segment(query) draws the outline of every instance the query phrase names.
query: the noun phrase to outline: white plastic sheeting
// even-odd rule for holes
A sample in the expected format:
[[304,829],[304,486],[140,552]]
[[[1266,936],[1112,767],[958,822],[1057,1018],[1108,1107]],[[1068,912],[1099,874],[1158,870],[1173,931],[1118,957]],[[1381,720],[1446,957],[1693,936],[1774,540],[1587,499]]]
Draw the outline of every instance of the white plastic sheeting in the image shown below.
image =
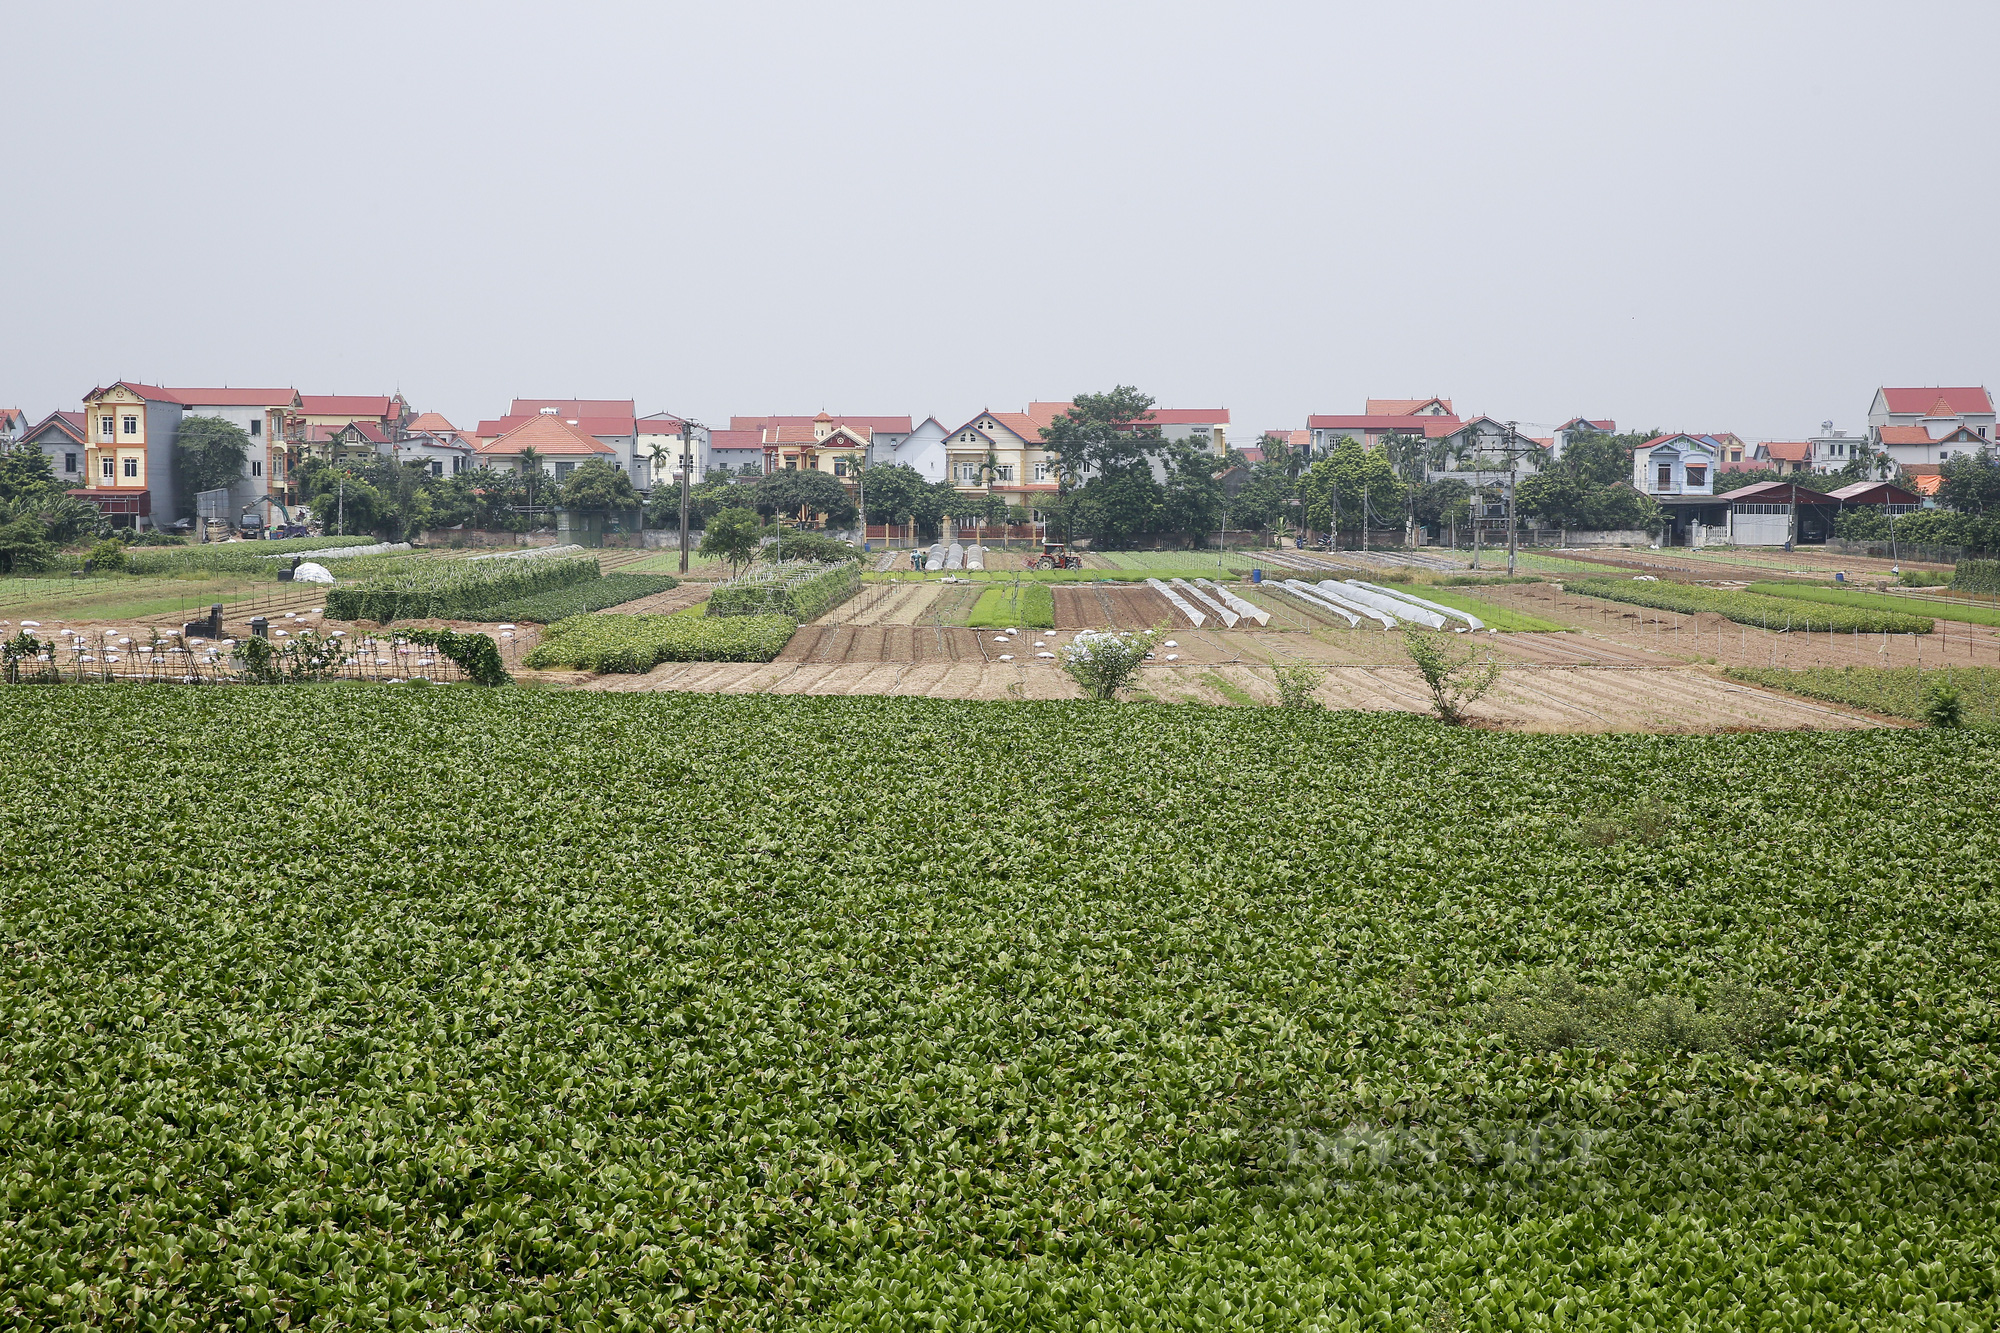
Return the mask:
[[288,560],[296,557],[305,560],[315,560],[374,555],[410,550],[412,545],[407,542],[398,542],[293,551],[264,556],[270,560]]
[[965,555],[964,548],[959,542],[954,542],[946,550],[944,560],[944,569],[949,570],[961,570],[965,568]]
[[334,576],[322,565],[310,562],[300,563],[293,572],[293,582],[331,584],[335,582]]
[[1443,616],[1463,622],[1473,630],[1486,628],[1484,621],[1469,613],[1422,598],[1396,588],[1376,585],[1349,578],[1349,583],[1373,592],[1391,597],[1435,612]]
[[1347,599],[1349,604],[1370,609],[1377,613],[1391,618],[1390,627],[1398,620],[1405,620],[1432,628],[1444,628],[1448,622],[1437,613],[1396,598],[1384,596],[1350,583],[1322,580],[1319,586],[1326,595]]
[[553,555],[569,555],[582,553],[584,548],[574,543],[557,546],[506,550],[469,557],[471,561],[536,558]]
[[1205,578],[1194,580],[1201,587],[1209,590],[1241,618],[1255,620],[1259,626],[1268,626],[1270,614],[1248,602],[1232,591]]
[[1149,577],[1146,581],[1147,585],[1155,589],[1198,628],[1204,624],[1207,616],[1189,603],[1163,581],[1155,577]]
[[1313,586],[1321,597],[1355,611],[1367,618],[1376,620],[1386,629],[1396,628],[1398,621],[1395,616],[1358,595],[1359,590],[1353,589],[1333,580],[1323,580]]
[[944,568],[945,553],[942,543],[933,543],[928,551],[926,565],[927,569],[935,570]]
[[1293,579],[1284,581],[1280,586],[1286,591],[1318,609],[1331,612],[1344,618],[1353,626],[1358,628],[1361,619],[1357,613],[1322,596],[1316,588],[1300,580]]
[[1234,611],[1226,607],[1207,593],[1179,577],[1170,580],[1172,587],[1183,591],[1220,619],[1227,628],[1234,628],[1239,618]]
[[965,547],[965,568],[969,570],[983,570],[985,549],[983,545],[975,543]]

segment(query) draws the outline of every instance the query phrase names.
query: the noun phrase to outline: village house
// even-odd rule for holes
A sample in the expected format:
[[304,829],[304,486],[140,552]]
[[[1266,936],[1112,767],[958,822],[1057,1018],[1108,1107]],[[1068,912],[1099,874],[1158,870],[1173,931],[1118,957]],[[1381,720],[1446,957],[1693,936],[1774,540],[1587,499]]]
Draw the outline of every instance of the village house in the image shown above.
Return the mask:
[[21,430],[11,447],[38,449],[46,456],[55,479],[66,486],[79,486],[84,483],[86,422],[82,412],[52,412],[40,422]]
[[567,478],[579,463],[594,458],[615,463],[617,450],[560,415],[539,413],[525,417],[518,425],[492,439],[482,441],[475,455],[477,465],[523,473],[532,468],[559,481]]
[[387,396],[355,395],[302,395],[290,421],[289,431],[309,456],[332,457],[330,445],[334,434],[349,423],[362,422],[371,423],[385,440],[403,427],[412,415],[400,393]]
[[271,499],[287,507],[292,501],[290,476],[298,460],[292,454],[288,437],[302,399],[293,388],[236,388],[172,387],[168,390],[183,404],[185,416],[217,417],[238,427],[249,441],[241,478],[229,488],[232,511],[250,510]]
[[1871,442],[1898,465],[1940,464],[1960,454],[1975,453],[1991,444],[1995,434],[1995,408],[1990,394],[1984,386],[1954,387],[1882,387],[1877,390],[1868,415]]
[[92,389],[82,400],[86,423],[85,484],[67,493],[91,502],[116,525],[144,528],[173,524],[178,502],[173,459],[178,430],[185,408],[169,389],[123,381]]
[[11,445],[19,440],[28,428],[26,414],[19,408],[0,408],[0,446]]
[[608,446],[606,460],[635,479],[641,458],[635,402],[631,400],[562,399],[515,399],[504,418],[480,421],[475,433],[483,448],[537,416],[553,417]]

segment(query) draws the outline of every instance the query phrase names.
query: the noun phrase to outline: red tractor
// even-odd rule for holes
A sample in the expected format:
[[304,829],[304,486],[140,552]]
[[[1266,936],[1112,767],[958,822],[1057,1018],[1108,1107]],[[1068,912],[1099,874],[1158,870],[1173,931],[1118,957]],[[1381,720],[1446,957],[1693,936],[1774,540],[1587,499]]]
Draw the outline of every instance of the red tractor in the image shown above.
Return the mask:
[[1064,543],[1044,543],[1042,553],[1038,556],[1030,556],[1029,561],[1029,568],[1046,570],[1057,569],[1082,569],[1081,555],[1070,553]]

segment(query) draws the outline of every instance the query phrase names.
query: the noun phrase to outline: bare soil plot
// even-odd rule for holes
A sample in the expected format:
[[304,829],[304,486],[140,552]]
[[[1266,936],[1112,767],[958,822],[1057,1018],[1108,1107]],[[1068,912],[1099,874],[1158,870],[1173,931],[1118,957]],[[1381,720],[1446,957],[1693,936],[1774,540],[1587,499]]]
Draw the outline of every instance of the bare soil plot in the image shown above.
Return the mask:
[[1090,629],[1145,630],[1164,624],[1174,629],[1194,629],[1194,623],[1151,587],[1142,583],[1134,585],[1100,584],[1054,585],[1051,590],[1055,600],[1055,620],[1057,629]]
[[910,582],[865,585],[860,593],[830,611],[814,623],[822,625],[835,624],[869,625],[878,624],[911,625],[924,615],[948,585],[933,583]]
[[676,588],[604,609],[606,613],[632,614],[671,614],[706,601],[713,591],[711,585],[683,583]]

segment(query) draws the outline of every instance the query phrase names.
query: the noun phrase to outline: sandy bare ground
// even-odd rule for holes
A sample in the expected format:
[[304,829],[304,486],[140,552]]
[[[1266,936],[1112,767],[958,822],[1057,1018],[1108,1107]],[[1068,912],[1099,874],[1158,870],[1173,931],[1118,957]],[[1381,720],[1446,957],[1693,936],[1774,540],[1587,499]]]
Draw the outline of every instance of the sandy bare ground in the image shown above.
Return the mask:
[[946,585],[912,582],[865,585],[860,593],[832,610],[815,624],[826,625],[912,625],[929,610]]
[[[1786,729],[1855,729],[1881,725],[1878,719],[1741,685],[1699,670],[1664,668],[1509,668],[1493,691],[1470,711],[1480,725],[1509,730],[1695,732]],[[618,692],[676,691],[829,695],[864,695],[993,700],[1078,698],[1081,694],[1065,674],[1045,663],[1005,663],[970,658],[913,662],[823,662],[802,660],[755,664],[669,664],[646,674],[599,677],[582,688]],[[1141,673],[1137,695],[1162,701],[1215,705],[1276,700],[1270,671],[1242,663],[1147,666]],[[1427,712],[1430,704],[1420,677],[1409,667],[1363,666],[1330,669],[1318,695],[1330,708]]]

